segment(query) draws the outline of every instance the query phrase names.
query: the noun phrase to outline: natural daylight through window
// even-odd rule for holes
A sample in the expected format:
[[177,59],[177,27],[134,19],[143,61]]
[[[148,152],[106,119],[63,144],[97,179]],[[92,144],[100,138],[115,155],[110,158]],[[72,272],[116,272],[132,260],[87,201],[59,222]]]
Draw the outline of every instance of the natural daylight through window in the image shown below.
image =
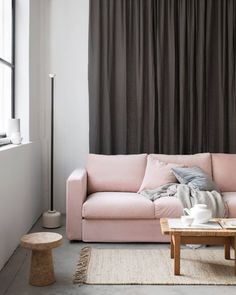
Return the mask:
[[14,0],[0,0],[0,138],[6,132],[7,124],[7,120],[14,117],[14,73],[15,69],[14,50],[14,28],[15,18],[14,9],[15,5]]

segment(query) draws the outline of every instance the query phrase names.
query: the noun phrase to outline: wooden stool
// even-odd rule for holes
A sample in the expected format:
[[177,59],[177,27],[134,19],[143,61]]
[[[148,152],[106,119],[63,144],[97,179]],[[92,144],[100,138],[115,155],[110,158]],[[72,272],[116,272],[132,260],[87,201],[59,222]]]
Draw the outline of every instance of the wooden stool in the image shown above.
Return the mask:
[[62,244],[62,237],[60,234],[48,232],[40,232],[24,235],[21,239],[21,246],[32,250],[31,259],[31,264],[29,282],[31,285],[38,286],[45,286],[51,284],[55,282],[54,270],[52,254],[52,248],[56,248]]

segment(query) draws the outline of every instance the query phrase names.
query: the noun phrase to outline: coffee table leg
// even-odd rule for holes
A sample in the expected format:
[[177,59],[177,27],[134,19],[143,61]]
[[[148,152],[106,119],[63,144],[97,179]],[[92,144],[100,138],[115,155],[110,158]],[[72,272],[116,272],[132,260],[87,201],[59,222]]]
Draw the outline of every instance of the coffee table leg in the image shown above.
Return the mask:
[[173,240],[174,236],[172,234],[171,237],[171,254],[170,252],[171,256],[171,259],[175,258],[174,257],[174,247]]
[[174,274],[176,275],[180,275],[180,235],[176,235],[172,236],[174,237]]
[[29,282],[31,285],[38,286],[45,286],[51,284],[55,282],[54,271],[52,255],[52,251],[50,250],[32,250],[31,261],[31,265]]
[[228,237],[227,240],[224,246],[224,251],[225,259],[229,260],[230,258],[230,240]]

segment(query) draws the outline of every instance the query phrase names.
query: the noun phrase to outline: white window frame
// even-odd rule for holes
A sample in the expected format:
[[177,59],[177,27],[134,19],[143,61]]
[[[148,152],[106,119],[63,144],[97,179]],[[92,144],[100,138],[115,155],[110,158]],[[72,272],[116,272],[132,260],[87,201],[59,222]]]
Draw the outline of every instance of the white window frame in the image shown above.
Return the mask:
[[[9,68],[10,68],[11,72],[11,103],[10,101],[11,107],[11,118],[14,118],[15,116],[15,0],[8,0],[11,1],[12,7],[12,21],[11,40],[11,53],[12,59],[11,57],[11,62],[7,61],[3,56],[0,56],[0,63],[5,66]],[[6,132],[6,130],[2,130],[4,132]]]

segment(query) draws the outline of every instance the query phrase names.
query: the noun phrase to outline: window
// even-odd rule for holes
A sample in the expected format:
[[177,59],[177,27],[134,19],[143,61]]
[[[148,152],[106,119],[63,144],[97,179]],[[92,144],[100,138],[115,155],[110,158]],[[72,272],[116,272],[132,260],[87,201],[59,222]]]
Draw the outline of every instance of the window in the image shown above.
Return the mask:
[[15,0],[0,0],[0,135],[6,131],[7,119],[14,117],[14,66],[15,62],[14,49],[14,34],[15,12]]

